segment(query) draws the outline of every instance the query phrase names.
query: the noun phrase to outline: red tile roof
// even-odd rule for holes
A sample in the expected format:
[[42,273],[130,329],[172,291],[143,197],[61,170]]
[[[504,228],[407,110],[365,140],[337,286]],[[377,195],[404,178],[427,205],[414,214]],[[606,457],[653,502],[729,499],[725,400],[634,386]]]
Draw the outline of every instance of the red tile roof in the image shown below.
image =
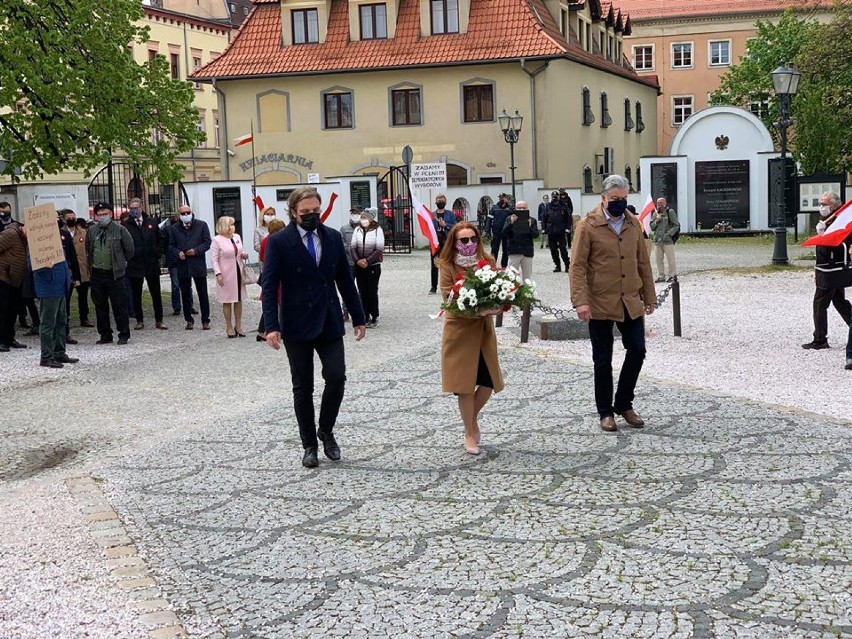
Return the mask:
[[348,0],[332,0],[326,39],[323,43],[282,46],[281,0],[254,0],[255,7],[223,54],[197,71],[191,78],[198,80],[329,73],[420,66],[432,66],[543,58],[566,58],[657,87],[653,81],[638,76],[632,70],[585,51],[575,43],[566,41],[542,0],[471,0],[468,33],[430,36],[420,36],[419,0],[401,0],[395,37],[381,40],[349,41]]
[[622,8],[629,13],[631,19],[634,23],[643,21],[666,18],[686,18],[702,16],[723,17],[727,15],[773,13],[779,13],[790,7],[803,11],[831,7],[833,0],[716,0],[712,2],[689,0],[677,2],[670,0],[621,0]]

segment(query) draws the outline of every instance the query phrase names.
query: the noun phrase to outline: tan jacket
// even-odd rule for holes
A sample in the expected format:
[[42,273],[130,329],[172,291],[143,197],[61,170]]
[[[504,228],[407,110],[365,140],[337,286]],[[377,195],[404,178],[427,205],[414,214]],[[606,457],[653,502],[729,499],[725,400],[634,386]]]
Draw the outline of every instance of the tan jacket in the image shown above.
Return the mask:
[[[475,391],[480,351],[484,358],[495,392],[499,392],[505,387],[499,365],[496,337],[492,316],[472,318],[446,316],[443,330],[441,359],[442,369],[442,391],[469,395]],[[456,275],[466,270],[459,267],[449,269],[441,267],[440,272],[440,288],[444,302],[456,280]]]
[[13,224],[0,234],[0,280],[18,289],[22,284],[26,273],[26,245],[18,230],[19,225]]
[[86,243],[87,229],[82,229],[76,226],[73,235],[74,246],[76,251],[81,277],[81,282],[88,282],[90,279],[90,275]]
[[641,224],[635,216],[626,211],[621,234],[617,235],[608,223],[599,205],[575,227],[570,266],[571,301],[575,308],[584,305],[590,306],[592,319],[624,321],[624,307],[632,320],[644,315],[644,306],[654,304],[656,297],[651,268]]

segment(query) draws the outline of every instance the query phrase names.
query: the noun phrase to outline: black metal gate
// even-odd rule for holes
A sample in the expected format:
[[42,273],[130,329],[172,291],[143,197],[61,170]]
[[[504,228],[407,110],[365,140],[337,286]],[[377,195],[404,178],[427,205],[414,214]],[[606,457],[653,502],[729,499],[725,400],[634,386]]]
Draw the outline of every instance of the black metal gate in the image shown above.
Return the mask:
[[379,204],[378,220],[382,227],[385,237],[385,252],[392,253],[411,253],[413,243],[412,208],[407,176],[406,167],[390,167],[387,173],[377,180]]
[[95,203],[100,202],[109,203],[117,214],[126,210],[130,199],[137,197],[142,200],[145,212],[159,221],[173,214],[181,206],[189,203],[188,196],[182,182],[171,184],[161,184],[153,173],[141,173],[132,164],[120,162],[110,162],[93,177],[88,187],[89,213],[90,218]]

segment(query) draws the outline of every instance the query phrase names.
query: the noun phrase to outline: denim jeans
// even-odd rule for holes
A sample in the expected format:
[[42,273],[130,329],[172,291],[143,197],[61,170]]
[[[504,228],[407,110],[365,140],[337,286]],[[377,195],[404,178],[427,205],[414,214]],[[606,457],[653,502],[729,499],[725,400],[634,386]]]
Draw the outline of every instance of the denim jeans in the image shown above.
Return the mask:
[[[596,408],[601,418],[623,412],[632,408],[635,387],[642,367],[646,352],[644,330],[644,315],[631,320],[625,308],[625,322],[616,322],[609,320],[589,320],[589,330],[593,354],[595,396]],[[614,400],[613,395],[612,360],[613,350],[613,324],[616,324],[622,336],[622,342],[626,350],[626,355],[619,377]]]
[[50,297],[40,298],[40,317],[41,321],[39,329],[41,349],[41,360],[51,360],[66,353],[66,338],[68,322],[66,311],[66,297]]

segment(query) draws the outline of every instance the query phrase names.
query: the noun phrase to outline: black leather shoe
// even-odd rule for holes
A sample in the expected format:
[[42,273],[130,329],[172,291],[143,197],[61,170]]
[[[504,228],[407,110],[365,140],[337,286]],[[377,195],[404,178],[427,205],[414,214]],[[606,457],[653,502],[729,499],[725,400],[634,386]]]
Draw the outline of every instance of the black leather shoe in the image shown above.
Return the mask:
[[96,341],[96,344],[109,344],[113,342],[113,341],[112,337],[101,337],[100,339]]
[[808,350],[817,350],[828,349],[829,347],[827,340],[825,341],[813,341],[808,343],[802,344],[802,348]]
[[317,451],[317,447],[310,447],[305,449],[305,452],[303,457],[302,464],[305,468],[316,468],[318,465]]
[[66,344],[77,345],[78,341],[69,335],[70,336],[66,336]]
[[323,443],[323,450],[327,458],[333,461],[339,461],[341,457],[340,449],[332,433],[325,434],[318,430],[317,432],[317,436]]
[[845,366],[845,370],[852,370],[852,358],[847,358],[846,361]]
[[553,269],[553,271],[554,273],[561,272],[561,267],[558,266]]
[[63,368],[63,364],[51,359],[41,360],[40,361],[39,365],[43,367],[56,368]]
[[14,340],[8,345],[12,348],[19,349],[24,349],[28,348],[28,346],[17,341],[18,340]]
[[120,337],[117,342],[117,345],[127,345],[128,343],[128,338],[124,337]]
[[11,349],[8,346],[0,344],[0,352],[10,352]]
[[70,357],[65,353],[54,357],[53,360],[57,362],[70,364],[79,363],[79,358]]

